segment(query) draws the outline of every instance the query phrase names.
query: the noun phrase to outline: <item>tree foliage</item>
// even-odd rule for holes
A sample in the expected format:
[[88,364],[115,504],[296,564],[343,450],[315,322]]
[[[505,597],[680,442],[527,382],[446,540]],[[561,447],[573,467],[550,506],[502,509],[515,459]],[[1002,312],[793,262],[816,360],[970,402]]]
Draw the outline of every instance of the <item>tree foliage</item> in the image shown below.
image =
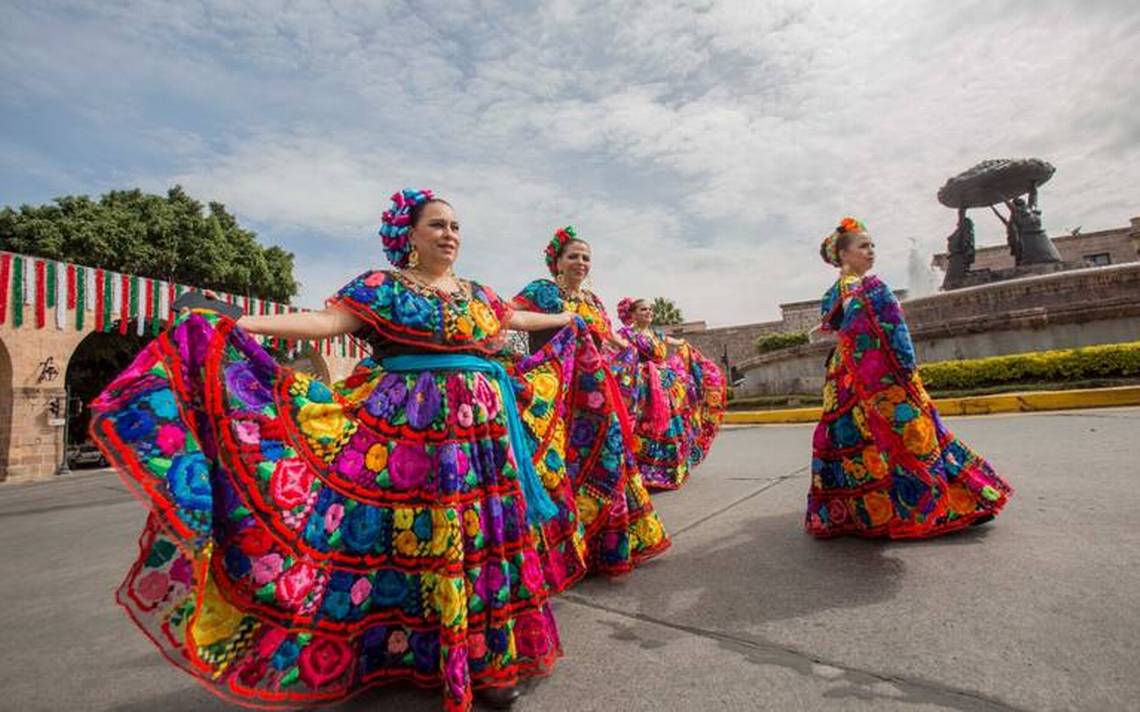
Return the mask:
[[681,310],[676,306],[672,300],[662,297],[656,297],[652,304],[652,324],[656,326],[666,326],[679,324],[683,323],[683,316]]
[[0,209],[0,249],[230,292],[284,302],[297,293],[298,285],[293,276],[293,255],[276,246],[262,247],[253,231],[242,228],[221,202],[210,202],[207,207],[192,198],[178,185],[163,195],[145,194],[140,189],[112,191],[95,200],[88,196],[62,196],[50,204]]

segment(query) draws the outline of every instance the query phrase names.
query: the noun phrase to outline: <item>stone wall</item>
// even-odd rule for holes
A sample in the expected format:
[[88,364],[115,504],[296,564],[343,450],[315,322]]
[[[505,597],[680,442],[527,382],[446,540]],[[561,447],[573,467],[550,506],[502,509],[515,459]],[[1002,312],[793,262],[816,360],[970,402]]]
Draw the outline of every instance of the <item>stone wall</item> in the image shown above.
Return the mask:
[[[973,358],[1130,341],[1140,337],[1140,261],[1110,267],[1085,269],[955,290],[903,303],[920,362]],[[823,384],[823,364],[832,344],[824,342],[805,345],[775,353],[755,356],[740,364],[745,381],[736,391],[741,395],[797,393],[817,393]]]

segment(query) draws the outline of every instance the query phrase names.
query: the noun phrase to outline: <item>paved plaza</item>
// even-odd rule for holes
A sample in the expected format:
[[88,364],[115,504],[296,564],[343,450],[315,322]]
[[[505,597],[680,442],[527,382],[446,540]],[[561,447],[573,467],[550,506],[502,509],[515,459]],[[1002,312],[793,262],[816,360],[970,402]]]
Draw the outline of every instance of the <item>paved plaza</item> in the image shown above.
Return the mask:
[[[566,655],[554,672],[515,707],[519,712],[677,710],[1140,710],[1140,409],[1108,410],[950,419],[951,427],[992,461],[1018,491],[1004,515],[989,525],[928,542],[814,541],[801,532],[811,426],[769,426],[727,429],[683,491],[654,497],[675,542],[668,554],[620,581],[588,580],[555,602]],[[199,711],[230,709],[165,662],[113,603],[113,592],[132,559],[144,511],[112,473],[100,470],[39,484],[0,486],[0,710]],[[397,688],[371,691],[331,709],[341,712],[438,710],[439,693]]]

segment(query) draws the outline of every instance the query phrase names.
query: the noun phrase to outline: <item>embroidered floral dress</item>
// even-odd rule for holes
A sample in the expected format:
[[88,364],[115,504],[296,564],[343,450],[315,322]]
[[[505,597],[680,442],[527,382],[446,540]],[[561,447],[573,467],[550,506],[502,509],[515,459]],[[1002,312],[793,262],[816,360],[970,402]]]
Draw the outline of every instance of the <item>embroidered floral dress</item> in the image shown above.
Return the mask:
[[839,342],[828,362],[822,417],[813,438],[812,478],[805,523],[808,532],[823,537],[850,534],[869,537],[926,538],[959,529],[980,518],[998,514],[1013,491],[985,460],[947,430],[918,376],[912,341],[900,305],[888,287],[874,275],[861,278],[844,277],[824,295],[822,307],[823,329],[836,332]]
[[[671,542],[654,508],[637,469],[632,450],[633,424],[621,395],[621,391],[611,372],[609,354],[603,350],[596,350],[602,368],[596,371],[579,369],[573,377],[578,381],[600,385],[596,401],[613,414],[619,428],[610,428],[606,443],[610,449],[621,449],[619,493],[605,512],[597,529],[588,539],[590,570],[610,575],[620,574],[631,570],[640,563],[664,551]],[[545,313],[571,311],[581,317],[597,341],[603,345],[613,331],[602,303],[590,292],[584,300],[565,299],[556,283],[545,278],[529,283],[513,300],[519,308]],[[570,445],[587,441],[592,437],[590,428],[573,427],[566,432]],[[539,346],[539,354],[548,345]],[[532,349],[539,345],[532,340]]]
[[673,371],[687,374],[686,422],[690,446],[688,460],[690,470],[700,464],[707,455],[720,429],[727,403],[727,381],[721,368],[692,345],[685,343],[667,360],[668,365]]
[[619,333],[631,344],[631,358],[623,356],[614,360],[614,368],[635,425],[634,454],[642,480],[648,488],[659,490],[677,490],[690,474],[690,455],[696,434],[692,427],[690,397],[697,393],[691,386],[688,369],[681,363],[666,364],[667,350],[666,342],[660,335],[623,326]]
[[512,428],[513,387],[504,385],[500,369],[482,356],[497,350],[509,309],[492,291],[473,282],[465,297],[422,292],[395,274],[377,271],[360,275],[329,301],[367,323],[361,334],[374,342],[374,355],[332,389],[302,373],[283,368],[231,321],[208,312],[191,312],[148,346],[93,404],[92,434],[128,484],[151,507],[138,558],[118,592],[118,600],[168,658],[227,700],[264,707],[294,707],[335,700],[370,686],[397,680],[442,687],[446,710],[469,709],[473,688],[508,685],[549,670],[561,651],[527,502],[522,465]]

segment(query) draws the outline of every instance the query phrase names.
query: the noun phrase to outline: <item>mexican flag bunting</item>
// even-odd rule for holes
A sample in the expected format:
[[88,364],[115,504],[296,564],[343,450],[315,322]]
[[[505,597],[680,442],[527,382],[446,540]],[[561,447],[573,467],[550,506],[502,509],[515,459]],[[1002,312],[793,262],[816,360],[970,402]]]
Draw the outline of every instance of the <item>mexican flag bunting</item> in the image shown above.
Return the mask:
[[24,270],[24,276],[23,280],[24,288],[23,295],[25,304],[33,304],[34,300],[35,267],[36,259],[24,256],[23,260]]
[[85,308],[89,311],[95,311],[98,306],[95,297],[96,270],[93,268],[81,268],[86,277],[86,301]]
[[76,265],[70,264],[66,264],[66,305],[67,309],[72,310],[76,309],[77,305],[77,269]]
[[134,287],[133,280],[130,275],[122,274],[120,277],[121,288],[120,297],[120,317],[118,329],[120,335],[126,335],[130,324],[130,320],[134,315],[137,305],[137,291]]
[[6,322],[8,309],[10,276],[12,267],[12,254],[4,253],[0,255],[0,325]]
[[44,327],[46,319],[45,308],[46,304],[45,297],[45,261],[37,259],[34,262],[34,283],[35,287],[34,300],[35,325],[38,330]]
[[106,300],[105,293],[105,279],[104,270],[98,269],[93,270],[95,275],[94,292],[95,331],[102,332],[104,329],[106,316],[103,308]]
[[53,260],[49,260],[44,262],[46,309],[52,309],[57,303],[57,280],[56,267],[57,263]]
[[130,316],[136,327],[136,334],[142,337],[144,330],[142,282],[140,277],[132,276],[130,280],[131,291],[130,298]]
[[12,305],[13,309],[12,320],[13,326],[17,328],[21,327],[23,323],[25,296],[25,282],[26,278],[25,269],[26,258],[16,255],[13,260],[12,297]]
[[56,328],[60,330],[65,328],[67,313],[67,271],[64,265],[53,261],[49,266],[49,290],[54,281],[54,299],[56,311]]
[[82,331],[84,326],[85,310],[88,300],[87,280],[91,270],[83,267],[76,267],[72,274],[74,278],[75,294],[75,323],[77,331]]
[[158,325],[154,328],[158,331],[165,327],[169,317],[170,309],[170,301],[169,296],[171,292],[171,288],[169,283],[165,281],[158,281],[155,288],[156,292],[155,321]]
[[104,330],[110,332],[114,327],[114,321],[116,316],[120,315],[122,302],[122,288],[123,286],[121,276],[108,270],[106,274],[106,278],[108,282],[108,287],[106,291],[106,301],[109,307],[108,317],[104,325]]
[[146,277],[144,291],[144,304],[142,310],[145,319],[140,318],[139,335],[143,335],[148,329],[145,327],[151,326],[154,320],[155,311],[154,307],[155,289],[154,280]]

